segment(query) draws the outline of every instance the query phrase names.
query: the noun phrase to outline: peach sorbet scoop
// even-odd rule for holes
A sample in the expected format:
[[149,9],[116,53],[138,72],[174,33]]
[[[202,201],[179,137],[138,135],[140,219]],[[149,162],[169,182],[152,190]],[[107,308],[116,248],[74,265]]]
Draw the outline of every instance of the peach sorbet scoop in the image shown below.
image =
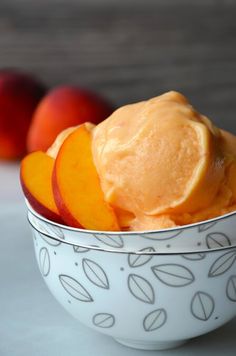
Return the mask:
[[105,199],[114,209],[119,218],[121,227],[133,230],[145,230],[165,228],[207,219],[224,213],[234,208],[236,182],[235,155],[236,140],[234,136],[223,132],[214,126],[211,121],[194,110],[185,97],[176,92],[169,92],[158,97],[138,103],[125,106],[118,109],[107,119],[94,128],[93,132],[92,149],[94,161],[100,180]]

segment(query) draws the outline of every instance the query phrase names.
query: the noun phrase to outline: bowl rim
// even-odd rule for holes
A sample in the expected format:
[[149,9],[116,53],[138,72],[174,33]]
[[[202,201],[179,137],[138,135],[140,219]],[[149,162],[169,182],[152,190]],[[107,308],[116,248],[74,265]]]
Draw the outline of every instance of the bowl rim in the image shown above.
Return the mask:
[[[221,252],[229,250],[235,250],[236,254],[236,245],[232,245],[218,248],[200,250],[172,251],[171,252],[157,251],[146,252],[141,250],[134,250],[136,251],[128,250],[121,250],[113,249],[98,247],[90,245],[85,245],[78,242],[78,243],[63,239],[57,236],[53,236],[46,232],[38,230],[33,224],[30,220],[28,215],[28,221],[31,227],[39,233],[49,238],[59,242],[65,244],[72,246],[82,247],[91,250],[113,253],[129,254],[138,255],[169,255],[167,256],[174,255],[182,255],[203,254],[217,252]],[[32,207],[31,207],[28,202],[27,207],[31,214],[37,218],[42,221],[51,223],[51,221],[43,217],[41,219],[41,215],[34,211]],[[84,233],[85,232],[92,234],[96,233],[96,230],[86,230],[74,228],[71,228],[72,231],[80,232]],[[60,228],[64,228],[64,225],[52,222],[55,226]],[[235,212],[224,215],[226,218],[236,214],[236,212]],[[111,233],[107,232],[101,232],[105,235]],[[123,235],[122,231],[117,234]],[[203,223],[206,223],[210,220],[208,220]],[[217,219],[210,219],[215,221]],[[200,225],[198,223],[193,225]],[[139,232],[135,232],[135,233],[140,234]],[[66,230],[70,230],[70,226],[69,228]],[[182,230],[179,227],[178,230]],[[152,232],[158,232],[159,230]],[[131,235],[130,231],[128,235]],[[166,231],[167,230],[161,230]]]
[[234,215],[236,216],[236,210],[232,212],[213,218],[190,224],[184,225],[179,226],[166,229],[152,230],[130,231],[104,231],[84,229],[72,227],[55,222],[44,217],[40,214],[35,211],[30,204],[26,198],[25,199],[26,205],[29,211],[36,217],[45,222],[63,229],[66,230],[84,233],[100,235],[128,235],[153,234],[172,232],[177,232],[184,229],[187,229],[195,227],[220,221],[221,220],[226,219]]
[[234,245],[227,246],[219,248],[209,249],[204,250],[186,251],[166,252],[160,251],[162,252],[155,251],[147,252],[140,250],[133,251],[127,250],[115,250],[117,249],[112,250],[107,248],[97,247],[90,245],[86,245],[73,242],[57,237],[48,234],[48,233],[38,230],[32,223],[28,217],[28,221],[31,227],[39,233],[53,240],[58,241],[63,244],[67,244],[66,245],[79,247],[86,248],[90,250],[100,251],[104,252],[113,253],[132,255],[153,255],[151,256],[157,255],[161,256],[162,255],[169,255],[167,256],[175,255],[182,256],[196,254],[206,254],[216,252],[220,252],[230,250],[235,250],[235,255],[236,253],[236,246]]

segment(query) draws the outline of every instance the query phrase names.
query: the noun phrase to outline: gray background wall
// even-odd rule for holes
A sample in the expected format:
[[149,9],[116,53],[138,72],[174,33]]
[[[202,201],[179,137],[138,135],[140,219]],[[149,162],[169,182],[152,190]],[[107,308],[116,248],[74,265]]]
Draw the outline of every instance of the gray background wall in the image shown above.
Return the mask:
[[16,67],[30,71],[42,78],[50,86],[65,83],[78,84],[95,89],[111,98],[117,106],[119,105],[154,96],[171,89],[179,90],[186,94],[197,108],[214,119],[221,126],[236,131],[236,1],[189,0],[65,0],[0,0],[0,67]]

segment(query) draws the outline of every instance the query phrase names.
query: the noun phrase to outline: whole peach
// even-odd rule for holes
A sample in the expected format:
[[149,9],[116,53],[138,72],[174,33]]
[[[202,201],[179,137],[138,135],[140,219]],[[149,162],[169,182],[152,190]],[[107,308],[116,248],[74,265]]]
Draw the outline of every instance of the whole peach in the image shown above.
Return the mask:
[[27,140],[27,145],[29,152],[39,150],[46,151],[52,144],[61,131],[69,127],[78,125],[88,121],[97,124],[110,115],[113,111],[111,105],[106,100],[94,93],[74,86],[60,86],[49,92],[42,100],[39,104],[34,114],[33,120],[30,128]]
[[23,156],[26,152],[26,138],[32,117],[34,111],[39,101],[45,93],[45,87],[35,78],[32,75],[23,73],[13,70],[1,70],[0,73],[0,159],[15,159]]

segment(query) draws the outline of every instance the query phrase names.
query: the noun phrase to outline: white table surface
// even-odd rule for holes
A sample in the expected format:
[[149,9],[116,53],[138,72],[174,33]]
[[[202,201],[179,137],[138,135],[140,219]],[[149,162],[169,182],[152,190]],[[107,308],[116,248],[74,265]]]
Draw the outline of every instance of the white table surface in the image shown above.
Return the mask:
[[127,348],[118,344],[110,338],[89,329],[75,320],[56,302],[44,283],[36,265],[30,231],[26,219],[26,212],[18,180],[18,164],[0,163],[0,222],[1,230],[0,237],[1,241],[0,256],[0,356],[110,356],[159,355],[172,356],[211,355],[236,355],[236,319],[216,331],[192,340],[181,348],[167,351],[141,351]]

